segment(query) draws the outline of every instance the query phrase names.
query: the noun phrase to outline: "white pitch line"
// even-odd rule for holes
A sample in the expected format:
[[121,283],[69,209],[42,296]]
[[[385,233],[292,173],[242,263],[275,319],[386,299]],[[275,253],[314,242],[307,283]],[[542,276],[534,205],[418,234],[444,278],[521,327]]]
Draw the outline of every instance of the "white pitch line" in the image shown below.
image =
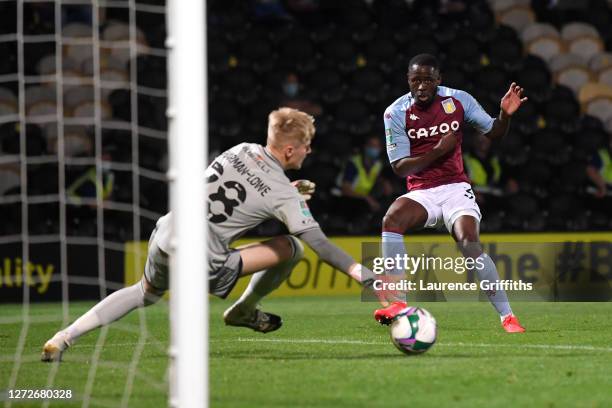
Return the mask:
[[[445,342],[441,343],[436,343],[436,347],[464,347],[487,348],[503,347],[508,348],[523,348],[542,349],[565,350],[578,350],[604,352],[612,352],[612,347],[601,347],[586,345],[559,345],[537,344],[504,344],[482,343]],[[390,342],[353,340],[343,339],[332,340],[326,339],[267,339],[245,338],[238,338],[237,341],[242,342],[264,342],[273,343],[296,344],[336,344],[340,345],[345,344],[368,345],[386,345]]]

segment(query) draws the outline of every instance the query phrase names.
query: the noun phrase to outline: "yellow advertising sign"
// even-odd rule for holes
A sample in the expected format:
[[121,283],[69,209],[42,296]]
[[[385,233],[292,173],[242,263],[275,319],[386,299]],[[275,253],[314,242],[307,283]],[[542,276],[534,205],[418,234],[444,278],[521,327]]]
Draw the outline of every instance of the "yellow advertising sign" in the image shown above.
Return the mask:
[[[566,234],[545,233],[541,234],[489,234],[481,237],[485,250],[496,263],[501,279],[510,279],[531,282],[536,288],[546,286],[546,290],[552,290],[552,281],[556,282],[553,290],[562,290],[565,284],[570,285],[600,283],[609,284],[612,280],[611,262],[612,258],[612,233],[576,233]],[[292,296],[361,294],[361,287],[346,275],[321,261],[311,249],[305,246],[305,256],[298,264],[288,279],[269,296]],[[440,235],[408,236],[405,241],[410,256],[430,255],[437,257],[458,256],[450,236]],[[125,285],[135,283],[141,276],[146,257],[147,242],[126,242],[125,271]],[[379,248],[380,237],[331,237],[332,242],[361,262],[364,248]],[[429,281],[460,282],[475,282],[475,274],[468,271],[454,272],[443,271],[439,268],[421,268],[413,277]],[[241,278],[229,297],[237,298],[248,284],[248,278]],[[566,259],[568,263],[560,274],[558,257],[567,252],[561,259]],[[236,242],[235,246],[260,240],[244,239]],[[571,261],[582,261],[580,272]],[[372,257],[364,261],[372,267]]]

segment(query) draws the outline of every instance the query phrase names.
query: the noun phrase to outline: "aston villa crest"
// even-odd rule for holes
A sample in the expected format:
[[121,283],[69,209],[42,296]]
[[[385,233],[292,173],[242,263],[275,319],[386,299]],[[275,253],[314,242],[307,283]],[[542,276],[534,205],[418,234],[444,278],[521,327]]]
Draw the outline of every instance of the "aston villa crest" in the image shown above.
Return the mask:
[[451,114],[455,112],[456,108],[456,107],[452,98],[450,98],[443,100],[441,103],[446,114]]

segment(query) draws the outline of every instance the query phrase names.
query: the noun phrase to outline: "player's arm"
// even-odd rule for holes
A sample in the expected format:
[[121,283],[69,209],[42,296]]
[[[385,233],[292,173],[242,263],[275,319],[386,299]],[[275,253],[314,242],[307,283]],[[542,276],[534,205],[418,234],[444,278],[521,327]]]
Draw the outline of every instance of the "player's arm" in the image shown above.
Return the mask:
[[405,157],[391,163],[394,173],[401,177],[405,177],[419,172],[428,167],[440,158],[453,151],[457,142],[456,134],[452,131],[442,136],[439,141],[433,149],[422,155],[413,157]]
[[521,104],[527,100],[527,97],[522,97],[523,89],[515,83],[513,82],[507,92],[501,100],[500,107],[500,112],[498,116],[494,121],[491,130],[485,134],[488,137],[493,140],[504,137],[507,133],[509,128],[511,116],[517,111]]
[[367,279],[374,278],[374,273],[361,265],[353,259],[350,255],[330,241],[320,228],[312,228],[296,235],[307,244],[318,254],[319,258],[360,282],[366,281]]

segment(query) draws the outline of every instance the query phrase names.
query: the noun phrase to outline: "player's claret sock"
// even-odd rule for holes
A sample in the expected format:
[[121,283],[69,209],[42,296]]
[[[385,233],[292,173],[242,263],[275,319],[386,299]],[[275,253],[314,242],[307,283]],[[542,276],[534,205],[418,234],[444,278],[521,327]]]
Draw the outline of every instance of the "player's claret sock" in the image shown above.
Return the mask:
[[375,310],[374,315],[375,320],[384,325],[389,325],[393,320],[396,316],[400,314],[408,308],[407,302],[396,301],[391,303],[388,307]]

